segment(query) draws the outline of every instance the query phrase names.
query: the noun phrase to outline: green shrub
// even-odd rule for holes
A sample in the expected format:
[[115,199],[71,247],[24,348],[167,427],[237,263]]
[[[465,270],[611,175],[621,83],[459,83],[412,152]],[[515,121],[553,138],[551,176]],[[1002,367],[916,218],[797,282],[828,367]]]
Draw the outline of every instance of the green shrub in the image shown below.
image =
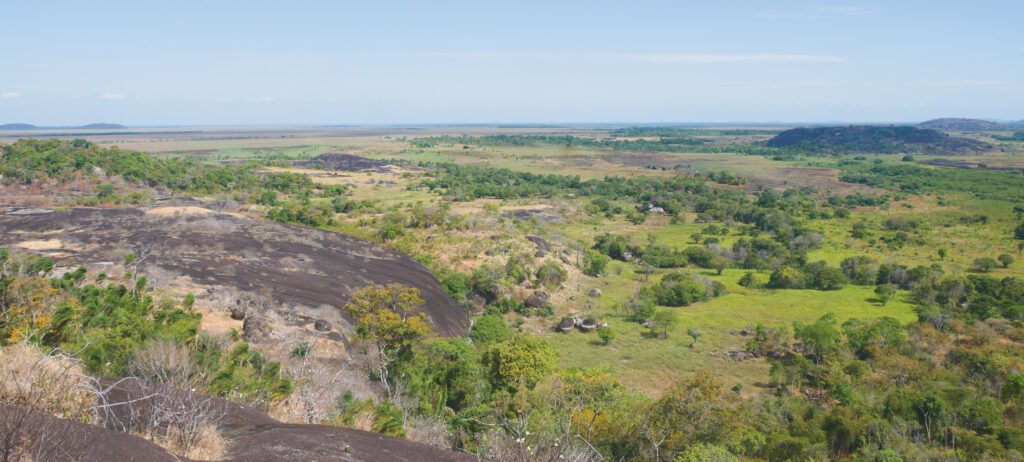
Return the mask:
[[492,343],[505,341],[512,337],[513,332],[507,325],[501,316],[494,314],[486,314],[475,321],[470,331],[470,338],[476,342],[485,343]]

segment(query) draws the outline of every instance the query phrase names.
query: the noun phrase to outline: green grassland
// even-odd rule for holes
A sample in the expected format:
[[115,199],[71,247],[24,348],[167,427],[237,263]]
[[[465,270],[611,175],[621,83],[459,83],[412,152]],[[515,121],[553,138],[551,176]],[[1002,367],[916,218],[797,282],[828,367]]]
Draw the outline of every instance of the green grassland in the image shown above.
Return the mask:
[[[729,294],[685,307],[659,309],[677,311],[681,323],[664,339],[652,339],[645,336],[646,328],[621,316],[614,306],[629,299],[642,282],[639,276],[627,270],[617,274],[614,267],[598,286],[602,289],[601,303],[593,311],[619,334],[610,346],[600,345],[596,335],[574,332],[568,334],[552,332],[543,335],[557,348],[562,367],[611,365],[616,376],[626,384],[654,394],[664,391],[666,385],[694,371],[704,369],[723,375],[726,381],[742,384],[745,391],[757,393],[767,379],[767,363],[763,360],[736,361],[725,356],[728,351],[743,348],[749,337],[739,336],[739,330],[760,324],[770,327],[789,327],[793,321],[812,322],[827,313],[835,314],[839,322],[855,318],[892,317],[905,324],[917,318],[904,293],[883,306],[874,299],[873,286],[849,286],[837,291],[745,289],[736,283],[748,271],[736,269],[725,270],[720,277],[707,270],[699,273],[726,284]],[[689,347],[693,340],[685,334],[689,328],[699,328],[704,334],[693,349]],[[767,274],[759,274],[760,279],[767,280]]]

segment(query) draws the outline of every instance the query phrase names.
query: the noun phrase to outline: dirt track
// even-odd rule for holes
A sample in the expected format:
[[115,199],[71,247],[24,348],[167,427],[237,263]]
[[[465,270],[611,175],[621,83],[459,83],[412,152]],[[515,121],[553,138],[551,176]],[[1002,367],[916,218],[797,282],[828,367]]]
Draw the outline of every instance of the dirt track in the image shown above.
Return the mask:
[[126,208],[110,209],[75,208],[59,212],[44,209],[0,208],[0,246],[25,249],[52,256],[62,266],[102,262],[119,262],[127,253],[146,247],[153,252],[146,264],[188,277],[196,284],[234,288],[245,291],[266,292],[279,303],[291,306],[303,305],[327,319],[341,319],[340,309],[358,288],[373,284],[399,283],[418,288],[426,302],[425,309],[439,334],[447,336],[465,336],[469,325],[468,315],[442,289],[431,273],[411,258],[353,237],[308,228],[254,220],[199,208],[202,204],[190,202],[160,205],[157,209]]

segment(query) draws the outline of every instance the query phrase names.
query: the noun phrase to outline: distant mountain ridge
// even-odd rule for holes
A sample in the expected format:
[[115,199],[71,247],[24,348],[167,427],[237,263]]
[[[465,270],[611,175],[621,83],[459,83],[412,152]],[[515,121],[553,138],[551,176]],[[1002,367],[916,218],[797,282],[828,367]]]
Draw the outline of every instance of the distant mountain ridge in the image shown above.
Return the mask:
[[74,128],[87,129],[121,129],[128,128],[123,125],[114,123],[93,123],[85,125],[79,127]]
[[35,129],[39,128],[31,124],[17,123],[10,123],[6,124],[0,125],[0,130],[29,130]]
[[18,130],[60,129],[124,129],[128,127],[123,125],[114,123],[92,123],[80,126],[42,127],[30,124],[22,123],[10,123],[6,124],[0,125],[0,130],[5,130],[9,131]]
[[919,123],[917,127],[930,129],[952,131],[976,131],[997,130],[1005,127],[1002,124],[988,120],[981,119],[959,118],[938,118]]
[[784,131],[768,141],[766,145],[770,147],[787,148],[828,155],[848,153],[882,153],[927,152],[937,154],[954,154],[980,152],[993,148],[987,143],[963,137],[954,137],[938,131],[910,126],[862,126],[797,128]]

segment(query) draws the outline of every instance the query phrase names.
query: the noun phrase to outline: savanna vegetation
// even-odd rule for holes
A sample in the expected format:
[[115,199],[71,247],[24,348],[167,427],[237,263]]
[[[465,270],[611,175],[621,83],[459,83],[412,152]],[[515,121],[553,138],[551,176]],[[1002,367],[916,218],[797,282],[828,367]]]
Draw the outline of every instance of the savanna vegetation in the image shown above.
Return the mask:
[[[840,149],[822,157],[801,148],[765,146],[762,142],[779,131],[642,127],[579,135],[445,135],[387,141],[397,174],[355,173],[342,184],[266,162],[213,165],[193,159],[160,159],[76,141],[21,141],[5,147],[0,169],[7,184],[60,183],[110,184],[92,195],[155,190],[235,198],[274,220],[354,234],[410,254],[433,271],[444,289],[474,317],[467,339],[435,337],[416,290],[399,285],[366,287],[343,308],[354,319],[353,348],[367,357],[363,373],[378,390],[368,398],[338,386],[332,406],[317,422],[368,427],[389,435],[421,438],[422,421],[443,427],[440,444],[495,460],[845,461],[1019,460],[1024,452],[1024,276],[1018,267],[1024,234],[1024,181],[1018,172],[935,167],[898,156],[855,157]],[[155,299],[143,275],[131,271],[116,281],[80,270],[49,278],[52,262],[34,256],[2,253],[0,341],[75,352],[89,372],[100,375],[132,375],[140,353],[160,341],[184,347],[207,393],[267,406],[291,394],[302,377],[291,377],[241,337],[228,345],[211,341],[199,327],[201,317],[187,301]],[[679,166],[691,162],[683,155],[760,155],[792,176],[776,182],[730,166],[657,170],[623,164],[598,176],[574,173],[576,157],[611,153],[679,156]],[[476,151],[486,149],[550,161],[550,171],[479,161]],[[825,189],[793,173],[829,171],[843,188]],[[573,146],[573,160],[561,161],[551,148]],[[309,353],[308,345],[294,349],[298,358]],[[855,151],[875,150],[869,139]]]

